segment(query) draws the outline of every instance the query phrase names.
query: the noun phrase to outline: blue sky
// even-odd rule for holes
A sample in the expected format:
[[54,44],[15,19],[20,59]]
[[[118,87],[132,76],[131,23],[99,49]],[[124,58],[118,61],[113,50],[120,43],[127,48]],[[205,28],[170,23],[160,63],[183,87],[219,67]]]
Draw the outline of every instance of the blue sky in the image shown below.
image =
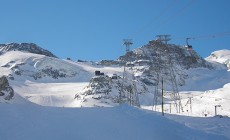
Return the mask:
[[[0,0],[0,43],[20,42],[31,42],[35,43],[41,47],[49,50],[59,57],[64,58],[69,57],[75,60],[79,59],[96,61],[104,59],[115,59],[124,54],[125,49],[121,41],[126,38],[132,38],[134,45],[130,48],[134,49],[146,44],[150,40],[154,39],[157,34],[171,34],[172,36],[170,43],[181,45],[185,45],[185,37],[200,37],[189,42],[193,47],[202,57],[206,57],[213,51],[221,49],[230,49],[230,0]],[[215,38],[206,38],[206,36],[213,35],[217,35],[220,33],[226,33],[226,36],[218,36]]]

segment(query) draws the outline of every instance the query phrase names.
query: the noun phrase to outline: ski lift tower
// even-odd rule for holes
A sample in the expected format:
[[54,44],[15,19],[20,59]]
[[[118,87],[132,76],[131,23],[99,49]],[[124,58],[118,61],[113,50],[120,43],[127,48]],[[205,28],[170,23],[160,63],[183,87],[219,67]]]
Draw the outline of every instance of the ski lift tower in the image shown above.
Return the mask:
[[163,42],[166,44],[167,44],[167,42],[171,40],[170,36],[172,35],[158,35],[156,36],[158,41]]
[[127,97],[128,100],[128,96],[126,94],[125,96],[124,86],[126,75],[126,67],[128,59],[128,53],[130,50],[130,46],[133,44],[131,39],[125,39],[123,40],[123,44],[126,48],[126,51],[124,60],[123,64],[124,62],[124,69],[123,73],[122,82],[121,92],[119,96],[121,97],[119,97],[120,99],[119,98],[120,101],[118,102],[122,103],[122,97]]
[[[172,57],[170,54],[170,50],[168,46],[167,48],[167,42],[171,40],[170,35],[159,35],[155,36],[157,37],[156,41],[160,41],[159,42],[157,50],[159,52],[159,56],[157,61],[160,62],[165,62],[163,63],[158,63],[159,67],[157,71],[158,84],[161,79],[159,73],[164,70],[165,71],[168,73],[168,78],[171,83],[172,88],[172,92],[171,99],[175,102],[176,108],[178,113],[180,113],[180,110],[184,111],[182,106],[179,92],[177,84],[177,81],[174,68],[173,66]],[[160,95],[158,89],[159,84],[155,88],[154,105],[155,105],[157,105],[158,101],[158,96]],[[164,56],[168,59],[163,60],[161,56]],[[156,110],[156,106],[155,106],[155,110]],[[164,69],[161,68],[163,67]],[[162,78],[163,80],[163,75]],[[162,99],[163,101],[163,98]]]
[[[127,102],[131,105],[135,105],[139,107],[140,106],[139,101],[138,95],[137,94],[137,90],[135,78],[133,71],[132,73],[132,77],[131,82],[132,80],[132,85],[128,86],[131,88],[128,94],[126,96],[125,94],[124,87],[124,83],[127,83],[128,78],[128,74],[126,72],[126,66],[129,60],[128,59],[128,54],[129,56],[128,52],[130,51],[130,47],[133,43],[131,39],[124,39],[123,42],[123,44],[126,48],[126,52],[124,60],[124,69],[122,83],[121,91],[120,96],[120,104],[122,101],[122,96],[127,98]],[[133,70],[132,68],[132,64],[131,66],[131,70]]]
[[131,39],[124,39],[123,42],[124,42],[123,45],[125,45],[126,49],[126,53],[128,53],[130,51],[130,47],[133,43]]

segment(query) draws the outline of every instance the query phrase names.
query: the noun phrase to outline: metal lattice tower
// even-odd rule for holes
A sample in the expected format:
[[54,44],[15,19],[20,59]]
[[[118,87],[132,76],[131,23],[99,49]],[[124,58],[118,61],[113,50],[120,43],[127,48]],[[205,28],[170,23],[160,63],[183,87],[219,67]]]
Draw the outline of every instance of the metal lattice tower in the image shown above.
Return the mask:
[[[157,79],[158,83],[156,87],[155,88],[154,98],[153,101],[154,105],[156,105],[157,105],[159,99],[160,98],[158,97],[162,95],[159,93],[160,86],[161,86],[159,81],[160,81],[162,77],[163,79],[163,75],[160,76],[160,74],[164,71],[168,73],[169,73],[169,75],[168,77],[171,83],[173,93],[171,94],[171,98],[174,102],[175,103],[177,112],[181,113],[180,112],[181,109],[183,112],[183,108],[181,102],[181,101],[177,84],[177,82],[174,70],[173,68],[172,57],[170,54],[169,50],[166,43],[164,45],[163,43],[165,40],[160,40],[159,44],[156,44],[159,46],[156,51],[159,52],[159,53],[156,59],[158,67],[155,71],[157,72]],[[163,60],[162,56],[167,56],[167,59]],[[156,106],[155,106],[155,110],[156,110]],[[156,40],[159,41],[159,40],[160,39]],[[169,39],[165,39],[167,40]]]
[[126,70],[127,64],[129,60],[128,59],[128,52],[130,51],[130,47],[133,43],[131,39],[125,39],[123,40],[124,42],[123,44],[126,48],[126,52],[124,60],[124,70],[123,74],[121,91],[120,96],[120,102],[122,102],[122,97],[126,97],[127,98],[127,102],[131,105],[134,105],[139,107],[140,106],[139,101],[138,95],[137,92],[136,82],[135,77],[133,71],[132,65],[131,64],[132,75],[132,80],[131,78],[132,84],[127,87],[129,87],[128,94],[125,94],[124,85],[125,83],[129,83],[130,79],[128,78],[128,74]]
[[126,49],[126,54],[130,51],[130,47],[133,43],[131,39],[124,39],[123,42],[124,42],[123,45],[125,45]]
[[158,35],[156,36],[158,41],[163,42],[166,44],[167,44],[167,42],[171,40],[170,36],[172,35]]
[[177,110],[177,111],[179,114],[181,109],[183,112],[183,108],[182,106],[179,92],[177,84],[177,82],[175,74],[173,67],[173,63],[172,63],[170,54],[169,52],[168,59],[169,57],[168,62],[169,66],[170,78],[172,85],[172,87],[173,93],[171,98],[174,100]]

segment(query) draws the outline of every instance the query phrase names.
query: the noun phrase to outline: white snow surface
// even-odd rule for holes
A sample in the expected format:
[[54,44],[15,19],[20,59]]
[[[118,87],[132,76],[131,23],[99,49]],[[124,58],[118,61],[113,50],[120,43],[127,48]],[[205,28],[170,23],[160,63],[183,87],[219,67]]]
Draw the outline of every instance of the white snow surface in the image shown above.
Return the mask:
[[[192,140],[196,139],[211,140],[223,140],[228,138],[220,135],[205,132],[201,130],[196,130],[184,125],[163,117],[159,114],[148,111],[144,111],[136,108],[130,107],[126,105],[112,108],[61,108],[45,107],[30,105],[0,104],[0,140],[23,140],[61,140],[66,139],[71,140],[75,139],[86,140],[144,140],[156,139],[158,140],[175,139]],[[199,120],[201,123],[207,120]]]
[[20,95],[21,97],[25,98],[29,101],[40,105],[47,106],[66,107],[80,107],[81,105],[80,103],[76,102],[75,98],[75,94],[82,91],[87,84],[88,86],[88,82],[67,83],[40,83],[29,81],[25,81],[23,85],[19,82],[12,81],[10,82],[14,85],[13,87],[16,93]]
[[225,50],[219,50],[212,53],[211,54],[211,55],[206,58],[206,60],[211,61],[218,62],[224,64],[230,69],[230,50],[223,49]]
[[[93,99],[89,96],[81,100],[75,100],[75,94],[81,94],[88,85],[90,80],[93,76],[95,70],[99,70],[109,76],[111,76],[115,73],[122,77],[123,68],[116,66],[107,67],[96,65],[95,63],[75,62],[67,60],[62,60],[41,55],[34,54],[16,51],[8,52],[0,56],[0,76],[12,74],[15,79],[9,81],[15,92],[13,99],[9,101],[0,98],[0,140],[15,139],[34,139],[77,139],[159,139],[230,139],[230,121],[228,117],[221,118],[213,117],[215,114],[214,105],[221,105],[217,109],[217,115],[230,116],[230,74],[226,67],[229,54],[229,51],[222,50],[213,53],[218,59],[211,57],[206,59],[214,64],[215,69],[199,68],[190,69],[187,71],[188,75],[185,86],[179,87],[184,112],[178,113],[172,104],[170,113],[170,107],[169,95],[164,95],[166,100],[164,110],[167,113],[166,118],[162,117],[156,112],[148,111],[126,106],[118,106],[114,104],[104,104]],[[45,77],[35,80],[29,75],[48,67],[53,67],[66,72],[70,77],[54,79],[49,77]],[[153,89],[147,93],[140,95],[141,107],[150,110],[155,110],[153,105]],[[12,70],[16,65],[20,65],[20,68],[25,72],[20,76],[16,75]],[[99,108],[74,108],[77,107],[92,107],[92,106],[106,106]],[[156,111],[161,111],[161,106],[157,105]],[[189,97],[192,101],[192,104],[189,103]],[[82,102],[87,99],[90,102]],[[114,106],[118,107],[110,108],[105,108]],[[177,115],[169,115],[171,113]],[[4,104],[5,102],[11,104]]]

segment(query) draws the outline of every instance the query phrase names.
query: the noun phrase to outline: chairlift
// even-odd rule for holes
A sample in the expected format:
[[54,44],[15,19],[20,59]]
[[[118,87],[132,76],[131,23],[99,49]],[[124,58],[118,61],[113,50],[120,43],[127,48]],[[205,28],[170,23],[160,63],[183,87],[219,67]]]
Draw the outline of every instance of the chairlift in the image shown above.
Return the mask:
[[188,51],[191,51],[192,49],[192,45],[190,45],[188,44],[188,40],[192,38],[186,38],[186,40],[187,46],[186,46]]

